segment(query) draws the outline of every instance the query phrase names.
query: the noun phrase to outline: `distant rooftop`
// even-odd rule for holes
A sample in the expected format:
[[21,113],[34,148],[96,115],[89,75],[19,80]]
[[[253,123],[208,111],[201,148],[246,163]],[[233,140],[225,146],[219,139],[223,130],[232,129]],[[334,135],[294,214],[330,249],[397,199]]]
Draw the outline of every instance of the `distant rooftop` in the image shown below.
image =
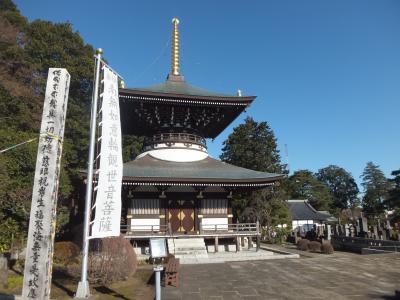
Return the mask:
[[333,222],[337,220],[329,212],[325,211],[318,211],[313,207],[309,204],[307,199],[290,199],[288,201],[289,207],[289,211],[291,215],[293,220],[313,220],[318,221]]

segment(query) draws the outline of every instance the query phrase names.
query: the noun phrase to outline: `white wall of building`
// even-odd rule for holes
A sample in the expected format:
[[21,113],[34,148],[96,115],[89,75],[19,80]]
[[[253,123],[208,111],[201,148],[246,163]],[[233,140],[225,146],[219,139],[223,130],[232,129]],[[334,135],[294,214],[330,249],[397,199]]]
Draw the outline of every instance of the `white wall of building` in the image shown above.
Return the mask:
[[151,218],[147,219],[131,219],[131,231],[150,231],[151,229],[152,224],[153,226],[153,230],[159,230],[160,228],[160,219],[158,218]]
[[194,149],[187,148],[189,149],[183,149],[165,148],[163,149],[156,149],[145,152],[141,154],[138,158],[148,154],[152,156],[157,159],[168,161],[179,162],[188,162],[199,161],[204,159],[208,157],[208,152]]
[[201,221],[201,225],[203,230],[215,230],[215,225],[217,225],[217,230],[227,230],[228,228],[228,219],[227,217],[225,218],[202,218]]

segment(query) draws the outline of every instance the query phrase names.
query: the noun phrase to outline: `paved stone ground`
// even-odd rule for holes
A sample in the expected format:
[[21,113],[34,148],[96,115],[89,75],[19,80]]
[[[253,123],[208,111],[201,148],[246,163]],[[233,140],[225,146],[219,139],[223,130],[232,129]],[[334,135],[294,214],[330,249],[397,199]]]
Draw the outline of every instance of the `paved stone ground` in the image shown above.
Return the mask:
[[180,273],[181,283],[180,288],[170,287],[162,288],[162,296],[163,300],[182,299],[187,300],[206,299],[222,300],[249,299],[364,299],[400,299],[400,255],[392,254],[366,255],[362,256],[357,254],[338,252],[330,256],[321,254],[308,258],[226,263],[218,264],[188,265],[181,265]]

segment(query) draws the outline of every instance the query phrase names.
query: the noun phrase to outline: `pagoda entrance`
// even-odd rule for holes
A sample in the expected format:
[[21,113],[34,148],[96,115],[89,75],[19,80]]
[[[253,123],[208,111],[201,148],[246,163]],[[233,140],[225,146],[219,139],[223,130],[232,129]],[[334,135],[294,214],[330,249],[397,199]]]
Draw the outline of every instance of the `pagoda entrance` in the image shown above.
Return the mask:
[[170,223],[172,232],[176,232],[187,233],[194,232],[195,228],[194,227],[195,222],[194,221],[194,216],[195,212],[194,205],[194,200],[168,200],[168,222]]

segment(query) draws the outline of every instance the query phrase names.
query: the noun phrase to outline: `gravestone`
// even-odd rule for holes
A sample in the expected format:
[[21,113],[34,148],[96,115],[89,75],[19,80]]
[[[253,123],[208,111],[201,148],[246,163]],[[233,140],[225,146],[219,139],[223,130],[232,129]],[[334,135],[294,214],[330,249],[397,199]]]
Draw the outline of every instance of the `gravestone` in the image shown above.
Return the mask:
[[385,229],[382,229],[381,234],[381,239],[383,240],[387,240],[387,234]]
[[336,225],[337,231],[339,236],[342,236],[343,235],[343,231],[341,225],[339,224]]
[[369,230],[368,232],[368,227],[367,218],[363,217],[362,216],[359,220],[360,222],[361,230],[363,237],[364,237],[368,236]]
[[338,229],[337,225],[334,225],[333,228],[333,235],[338,236],[339,234],[338,233]]
[[345,236],[348,237],[350,236],[350,229],[348,224],[345,224],[344,227]]
[[328,224],[326,226],[326,232],[325,236],[327,240],[331,240],[331,226],[332,225]]
[[324,229],[322,225],[321,226],[317,226],[317,235],[318,237],[324,235]]
[[351,237],[355,237],[357,234],[357,229],[355,225],[353,223],[352,225],[351,223],[350,228]]
[[387,229],[391,229],[390,221],[388,220],[386,220],[386,227]]
[[393,234],[393,230],[391,229],[386,229],[387,239],[390,240],[392,239]]
[[379,239],[378,233],[378,229],[377,225],[373,225],[373,234],[374,238],[373,236],[374,239]]
[[0,287],[3,288],[7,288],[8,286],[8,264],[7,259],[4,255],[0,255]]
[[354,235],[359,236],[361,235],[361,230],[360,221],[358,218],[356,221],[356,234]]

